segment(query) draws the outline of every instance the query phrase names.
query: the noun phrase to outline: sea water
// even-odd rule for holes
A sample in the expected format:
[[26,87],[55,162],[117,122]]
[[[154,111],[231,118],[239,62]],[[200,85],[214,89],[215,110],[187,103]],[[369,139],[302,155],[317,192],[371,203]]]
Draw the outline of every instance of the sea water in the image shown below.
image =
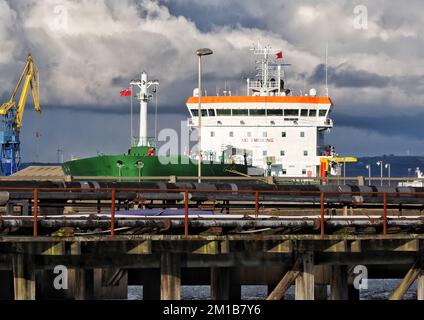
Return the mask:
[[[382,280],[368,280],[368,289],[360,289],[360,300],[383,300],[387,299],[390,293],[397,287],[401,280],[399,279],[390,279]],[[181,296],[182,300],[206,300],[210,299],[210,286],[181,286]],[[241,286],[241,292],[242,300],[261,300],[266,298],[267,294],[267,286],[260,285],[256,286]],[[128,291],[128,300],[139,300],[143,299],[143,286],[129,286]],[[417,298],[416,291],[416,284],[414,283],[405,294],[404,299],[409,300],[414,300]],[[292,286],[285,295],[285,300],[294,300],[294,286]]]

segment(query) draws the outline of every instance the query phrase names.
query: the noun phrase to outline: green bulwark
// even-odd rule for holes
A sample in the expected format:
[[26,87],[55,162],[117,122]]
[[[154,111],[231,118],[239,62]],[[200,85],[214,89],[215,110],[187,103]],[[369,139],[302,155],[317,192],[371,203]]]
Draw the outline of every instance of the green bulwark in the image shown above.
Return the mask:
[[[149,151],[152,147],[132,147],[127,154],[115,155],[103,155],[82,159],[65,162],[62,166],[65,174],[72,176],[81,176],[128,177],[136,177],[140,176],[145,177],[184,176],[197,176],[198,172],[197,161],[185,156],[179,155],[163,156],[149,155]],[[236,174],[226,171],[229,170],[236,171],[247,175],[247,165],[224,163],[209,163],[205,161],[202,163],[202,175],[206,177],[209,176],[231,176]]]

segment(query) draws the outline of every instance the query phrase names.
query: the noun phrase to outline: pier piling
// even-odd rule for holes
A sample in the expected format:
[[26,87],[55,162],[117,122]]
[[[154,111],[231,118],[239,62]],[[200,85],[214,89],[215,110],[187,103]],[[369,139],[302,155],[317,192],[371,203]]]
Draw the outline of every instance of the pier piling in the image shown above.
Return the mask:
[[211,270],[211,300],[229,300],[229,296],[230,286],[229,288],[230,280],[230,269],[226,268],[212,267]]
[[314,275],[314,254],[312,251],[308,251],[302,254],[302,261],[303,267],[299,274],[296,278],[295,299],[298,300],[314,300],[315,296],[314,291],[315,286]]
[[15,300],[35,300],[36,296],[35,273],[33,267],[33,261],[32,256],[23,254],[14,254],[12,259],[13,261],[14,290],[14,296]]
[[330,300],[347,300],[349,291],[348,288],[348,273],[347,266],[339,265],[333,265],[331,271],[330,294]]
[[161,255],[161,300],[181,300],[181,258],[179,254],[168,252],[163,252]]

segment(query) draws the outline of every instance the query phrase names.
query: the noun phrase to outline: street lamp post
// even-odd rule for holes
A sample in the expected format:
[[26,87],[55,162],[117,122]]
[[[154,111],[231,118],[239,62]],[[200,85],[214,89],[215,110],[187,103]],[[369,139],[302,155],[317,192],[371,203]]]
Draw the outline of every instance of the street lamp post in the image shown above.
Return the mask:
[[392,164],[389,163],[385,164],[385,168],[388,169],[388,176],[389,180],[388,183],[390,187],[391,184],[391,180],[390,182],[391,174],[391,165]]
[[380,165],[381,175],[380,173],[381,181],[381,186],[383,186],[383,161],[381,161],[383,160],[379,161],[376,163],[379,167]]
[[371,184],[371,166],[369,163],[368,165],[366,165],[367,170],[368,168],[368,179],[369,177],[368,183],[369,187]]
[[213,51],[207,48],[201,48],[196,51],[196,53],[198,57],[198,150],[199,148],[198,155],[198,183],[201,183],[201,177],[202,173],[201,168],[202,163],[201,130],[201,118],[202,120],[201,103],[202,92],[201,83],[201,57],[204,56],[213,54]]

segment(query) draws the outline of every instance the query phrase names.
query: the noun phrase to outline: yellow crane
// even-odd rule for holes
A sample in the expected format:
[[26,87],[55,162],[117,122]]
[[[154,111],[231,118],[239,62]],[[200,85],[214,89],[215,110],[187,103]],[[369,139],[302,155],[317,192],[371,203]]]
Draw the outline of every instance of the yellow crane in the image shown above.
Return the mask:
[[[4,128],[0,133],[1,155],[0,153],[1,167],[1,173],[4,175],[11,175],[17,171],[20,161],[20,143],[19,134],[22,124],[23,116],[29,89],[31,89],[33,98],[35,111],[41,112],[39,100],[39,82],[38,69],[30,52],[27,59],[26,64],[17,84],[15,87],[9,100],[1,105],[0,110],[0,115],[4,117]],[[15,98],[22,84],[23,84],[18,104],[15,103]]]

